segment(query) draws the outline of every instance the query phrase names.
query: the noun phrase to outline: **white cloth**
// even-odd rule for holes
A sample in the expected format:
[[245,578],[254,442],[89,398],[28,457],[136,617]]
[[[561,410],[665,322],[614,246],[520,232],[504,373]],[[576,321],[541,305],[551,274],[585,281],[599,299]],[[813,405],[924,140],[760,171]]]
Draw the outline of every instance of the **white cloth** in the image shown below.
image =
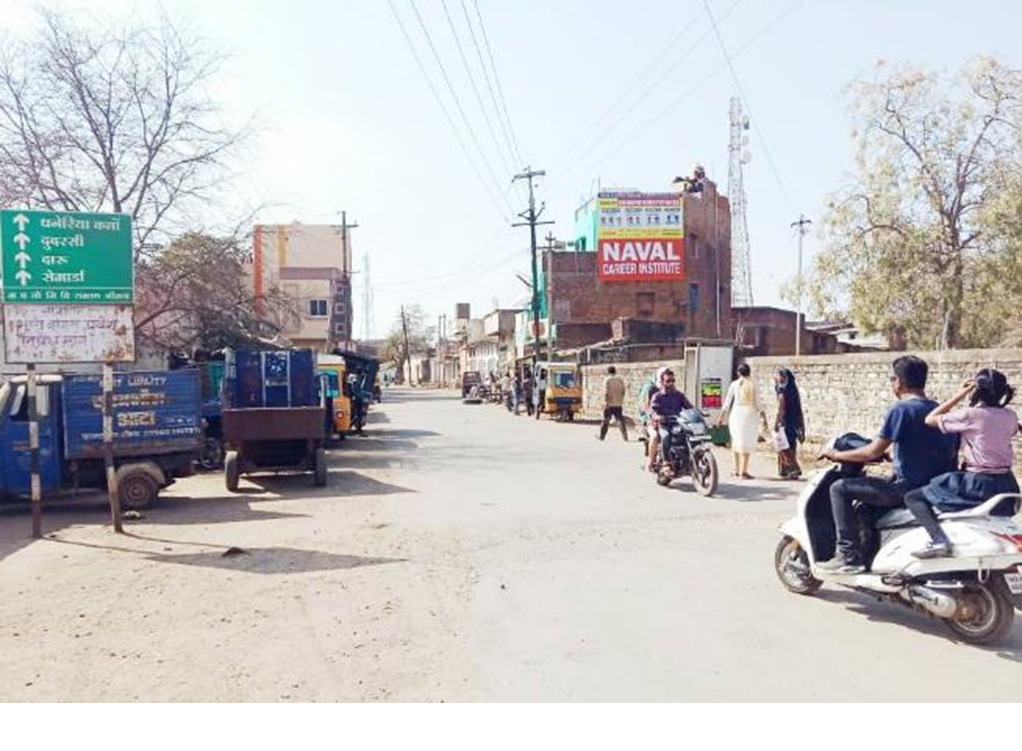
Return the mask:
[[750,453],[756,449],[759,435],[758,419],[760,411],[754,385],[744,379],[740,378],[731,383],[724,403],[728,414],[728,425],[731,441],[732,450],[739,453]]

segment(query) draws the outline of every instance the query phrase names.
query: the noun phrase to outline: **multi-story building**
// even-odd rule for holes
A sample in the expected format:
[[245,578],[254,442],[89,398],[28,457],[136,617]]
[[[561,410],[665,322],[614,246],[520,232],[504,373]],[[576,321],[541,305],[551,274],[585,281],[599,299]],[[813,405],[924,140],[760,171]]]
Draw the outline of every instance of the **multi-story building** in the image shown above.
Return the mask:
[[647,193],[638,191],[601,191],[575,211],[575,240],[543,252],[539,281],[540,335],[542,348],[548,330],[557,349],[578,347],[612,338],[612,322],[622,318],[670,325],[676,339],[724,340],[732,337],[730,215],[728,198],[718,194],[716,184],[703,178],[697,191]]
[[297,347],[303,347],[325,352],[337,347],[350,348],[352,336],[351,250],[347,229],[341,225],[306,225],[295,222],[289,225],[255,225],[253,241],[253,280],[255,295],[260,296],[272,288],[278,288],[292,303],[292,315],[288,316],[282,333]]

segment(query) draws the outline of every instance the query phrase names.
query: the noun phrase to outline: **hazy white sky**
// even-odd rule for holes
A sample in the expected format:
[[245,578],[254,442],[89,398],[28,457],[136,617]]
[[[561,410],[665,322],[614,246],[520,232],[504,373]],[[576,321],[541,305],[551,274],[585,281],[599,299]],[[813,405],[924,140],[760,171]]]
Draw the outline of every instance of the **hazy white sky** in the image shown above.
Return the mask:
[[[510,173],[524,166],[509,156],[466,22],[465,9],[486,58],[474,0],[445,0],[497,139],[491,138],[440,0],[392,0],[482,179],[476,176],[412,56],[387,0],[216,0],[162,0],[170,14],[189,19],[215,44],[234,53],[219,90],[229,114],[240,122],[255,110],[267,126],[246,164],[238,165],[254,195],[274,205],[260,222],[338,223],[341,208],[360,225],[353,236],[357,269],[368,253],[375,296],[375,336],[384,335],[402,303],[421,303],[433,321],[459,301],[471,302],[475,313],[514,302],[527,292],[514,274],[528,272],[527,229],[508,229],[512,211],[524,209],[524,193],[510,187]],[[522,161],[548,172],[537,191],[558,238],[572,237],[574,209],[596,184],[659,190],[698,161],[727,190],[728,100],[736,91],[701,0],[477,0]],[[794,273],[795,241],[789,224],[802,211],[817,220],[827,194],[839,187],[851,163],[851,137],[840,92],[855,75],[869,72],[877,59],[953,69],[978,54],[994,54],[1011,65],[1022,66],[1020,15],[1010,2],[926,0],[709,0],[758,131],[751,133],[752,162],[745,167],[756,303],[778,303],[777,287]],[[120,13],[154,7],[138,0],[67,0],[60,7]],[[0,0],[0,13],[9,29],[32,20],[27,0]],[[413,9],[417,8],[474,134],[465,127]],[[356,277],[355,331],[362,332],[361,281]]]

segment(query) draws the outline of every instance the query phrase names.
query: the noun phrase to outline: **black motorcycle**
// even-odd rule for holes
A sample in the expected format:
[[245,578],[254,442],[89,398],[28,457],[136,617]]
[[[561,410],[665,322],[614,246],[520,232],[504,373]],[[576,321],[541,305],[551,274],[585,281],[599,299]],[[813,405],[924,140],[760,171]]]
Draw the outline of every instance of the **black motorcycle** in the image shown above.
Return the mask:
[[717,490],[719,478],[718,468],[712,450],[712,442],[709,430],[700,411],[696,409],[683,410],[676,418],[671,418],[661,421],[663,427],[669,430],[672,438],[669,456],[665,456],[662,444],[654,463],[657,484],[667,486],[676,478],[687,475],[691,477],[697,494],[710,497]]

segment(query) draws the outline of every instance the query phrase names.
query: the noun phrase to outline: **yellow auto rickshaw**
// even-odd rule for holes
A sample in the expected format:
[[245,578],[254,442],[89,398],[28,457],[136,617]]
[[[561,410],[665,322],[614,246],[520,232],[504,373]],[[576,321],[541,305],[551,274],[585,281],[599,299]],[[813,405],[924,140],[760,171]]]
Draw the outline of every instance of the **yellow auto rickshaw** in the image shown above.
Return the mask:
[[343,357],[337,355],[319,354],[317,358],[317,368],[327,379],[327,391],[326,395],[331,401],[333,412],[333,424],[334,432],[342,439],[348,434],[351,428],[351,401],[344,386],[346,381],[347,373],[346,363]]
[[[534,380],[536,393],[535,398],[541,413],[550,415],[562,420],[572,421],[576,413],[581,412],[583,397],[581,379],[577,367],[574,363],[558,363],[538,362],[535,367],[535,372],[539,376]],[[539,384],[545,380],[546,386],[543,403],[539,404]],[[546,375],[544,380],[543,374],[545,370]]]

